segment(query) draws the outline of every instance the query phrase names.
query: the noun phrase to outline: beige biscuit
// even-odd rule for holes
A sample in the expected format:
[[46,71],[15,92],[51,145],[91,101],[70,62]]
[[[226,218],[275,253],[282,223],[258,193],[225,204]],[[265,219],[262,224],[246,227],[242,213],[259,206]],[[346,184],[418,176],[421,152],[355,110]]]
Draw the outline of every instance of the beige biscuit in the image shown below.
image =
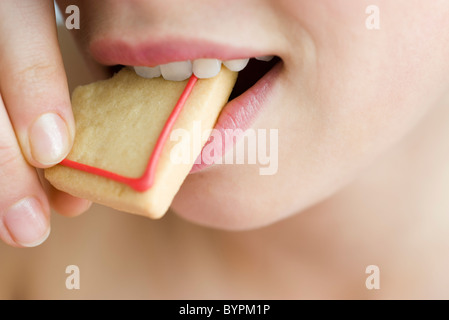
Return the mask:
[[[110,79],[79,87],[73,93],[72,102],[76,125],[76,135],[75,142],[68,159],[130,177],[139,178],[144,172],[157,139],[168,117],[185,87],[187,81],[179,82],[167,81],[162,78],[146,79],[137,76],[133,70],[126,68]],[[179,141],[167,140],[158,163],[153,186],[145,192],[139,192],[124,184],[95,175],[59,165],[45,170],[45,177],[57,188],[75,196],[83,198],[124,211],[156,218],[163,216],[192,167],[195,159],[207,139],[202,138],[200,143],[190,143],[191,162],[187,163],[174,163],[170,158],[173,148],[179,149]],[[205,130],[213,127],[223,106],[227,101],[237,78],[237,74],[223,67],[220,73],[215,78],[198,80],[175,124],[173,129],[183,128],[193,138],[195,123]]]

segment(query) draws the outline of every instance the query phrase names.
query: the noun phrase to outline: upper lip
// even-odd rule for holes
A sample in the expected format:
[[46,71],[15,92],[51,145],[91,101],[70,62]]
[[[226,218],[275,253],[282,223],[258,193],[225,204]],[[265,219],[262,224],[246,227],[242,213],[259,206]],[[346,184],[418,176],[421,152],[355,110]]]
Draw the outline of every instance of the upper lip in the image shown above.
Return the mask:
[[104,38],[94,40],[90,43],[89,48],[91,55],[100,63],[106,65],[118,65],[116,64],[135,66],[154,66],[177,61],[193,60],[203,58],[214,58],[222,61],[272,55],[274,53],[262,52],[256,49],[248,47],[244,48],[221,43],[198,39],[177,39],[149,40],[145,42],[132,43],[123,39],[110,39]]

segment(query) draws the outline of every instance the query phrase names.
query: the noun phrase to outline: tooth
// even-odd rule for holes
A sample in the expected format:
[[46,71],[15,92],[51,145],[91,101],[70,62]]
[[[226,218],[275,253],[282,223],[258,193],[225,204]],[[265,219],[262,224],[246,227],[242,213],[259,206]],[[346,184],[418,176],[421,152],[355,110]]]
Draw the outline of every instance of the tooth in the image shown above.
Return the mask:
[[259,56],[261,57],[257,57],[254,59],[261,61],[269,62],[270,61],[275,57],[273,56]]
[[193,62],[193,72],[197,78],[211,78],[217,76],[221,69],[221,61],[216,59],[198,59]]
[[244,69],[247,65],[249,61],[249,59],[234,59],[236,60],[231,60],[223,61],[223,64],[230,70],[236,72],[238,72]]
[[176,81],[182,81],[188,79],[192,74],[192,65],[191,61],[182,61],[180,62],[174,62],[166,64],[160,66],[161,72],[162,75],[165,80]]
[[152,78],[156,78],[161,76],[161,73],[160,66],[153,67],[135,66],[134,69],[137,75],[141,76],[141,77],[150,79]]

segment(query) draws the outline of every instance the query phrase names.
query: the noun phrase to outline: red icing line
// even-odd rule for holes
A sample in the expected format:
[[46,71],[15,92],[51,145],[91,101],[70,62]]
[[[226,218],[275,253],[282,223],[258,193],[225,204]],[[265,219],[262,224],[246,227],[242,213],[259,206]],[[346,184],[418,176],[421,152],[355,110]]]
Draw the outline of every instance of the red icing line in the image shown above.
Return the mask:
[[140,178],[131,178],[114,173],[103,169],[80,163],[65,158],[60,164],[68,167],[100,176],[125,184],[129,186],[137,191],[142,192],[148,190],[154,184],[155,171],[162,151],[166,141],[187,99],[190,95],[198,79],[195,75],[192,75],[164,126],[153,150],[145,171]]

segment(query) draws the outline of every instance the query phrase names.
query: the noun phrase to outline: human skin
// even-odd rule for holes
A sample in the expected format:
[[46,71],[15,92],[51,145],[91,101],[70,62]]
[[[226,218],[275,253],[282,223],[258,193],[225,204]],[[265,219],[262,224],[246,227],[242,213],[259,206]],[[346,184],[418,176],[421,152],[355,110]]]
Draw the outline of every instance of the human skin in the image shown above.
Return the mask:
[[2,71],[0,75],[0,239],[13,246],[24,247],[35,246],[43,242],[50,233],[50,207],[67,216],[76,215],[86,210],[90,205],[89,201],[74,198],[53,188],[44,182],[42,186],[36,168],[46,168],[62,160],[70,150],[75,132],[66,77],[59,50],[54,20],[53,1],[1,1],[0,6],[0,67]]
[[[433,1],[429,4],[418,1],[379,1],[380,17],[380,30],[370,30],[365,26],[367,4],[360,1],[191,1],[188,6],[178,1],[134,1],[130,3],[110,0],[96,3],[93,7],[89,1],[79,1],[80,8],[87,16],[82,29],[82,46],[101,62],[126,64],[126,58],[104,59],[99,50],[105,40],[114,43],[106,48],[112,52],[120,47],[113,42],[119,40],[131,45],[144,44],[149,34],[157,44],[157,39],[200,39],[229,46],[254,48],[264,54],[276,55],[282,59],[282,68],[262,112],[253,124],[252,129],[279,129],[279,171],[273,176],[260,176],[256,165],[215,165],[188,177],[171,206],[182,217],[203,225],[232,230],[249,229],[266,225],[300,212],[328,197],[356,177],[359,172],[399,141],[431,110],[447,95],[449,83],[449,36],[444,32],[449,24],[446,18],[449,6],[445,1]],[[237,22],[244,21],[244,32]],[[70,3],[62,0],[61,7]]]
[[[299,212],[327,198],[353,179],[381,154],[400,142],[425,114],[436,108],[445,97],[449,83],[447,55],[448,51],[447,20],[449,5],[440,0],[425,5],[418,1],[379,1],[381,30],[368,30],[365,26],[367,4],[357,1],[274,1],[208,1],[190,1],[188,7],[179,1],[97,1],[75,1],[83,13],[82,28],[78,32],[81,47],[95,57],[95,45],[105,39],[126,39],[130,43],[141,40],[150,35],[162,38],[200,38],[226,45],[256,48],[259,52],[279,56],[282,60],[282,69],[264,109],[252,126],[256,129],[279,129],[279,169],[277,175],[259,177],[257,167],[246,165],[217,165],[189,176],[173,203],[173,209],[182,217],[200,224],[225,229],[249,229],[270,224]],[[49,204],[35,177],[26,187],[24,182],[32,176],[32,171],[17,154],[17,144],[10,130],[2,137],[11,143],[20,165],[14,164],[12,169],[3,164],[5,184],[17,171],[25,177],[7,185],[11,191],[1,199],[2,216],[9,205],[29,194],[37,194],[48,223]],[[23,102],[14,102],[15,88],[3,79],[1,88],[8,112],[24,155],[30,165],[38,167],[49,166],[34,159],[23,133],[33,120],[34,113],[21,114],[15,104],[36,105],[35,101],[42,101],[44,94],[39,88]],[[72,126],[67,91],[64,86],[62,66],[57,55],[52,36],[44,46],[39,42],[35,49],[53,60],[51,71],[45,73],[49,89],[43,91],[55,94],[55,112],[63,115],[68,126]],[[71,205],[60,205],[67,201],[52,201],[60,204],[58,211],[76,214],[89,204],[70,198]],[[34,37],[26,33],[18,35],[23,45],[33,43],[30,39],[40,39],[52,32],[39,29]],[[2,227],[2,239],[11,244],[21,245]],[[50,64],[32,60],[31,66],[23,69],[37,73],[32,66]],[[20,87],[19,93],[38,86],[34,82]],[[3,48],[11,48],[9,37],[3,36]],[[12,54],[2,60],[3,65],[11,65]],[[20,83],[25,77],[12,77],[11,84]],[[36,107],[36,113],[48,112],[42,107]],[[35,10],[31,16],[51,17],[38,14]],[[12,9],[5,7],[1,11],[10,13]],[[60,1],[61,8],[70,2]],[[234,21],[244,21],[244,27]],[[69,196],[60,194],[56,199]],[[57,156],[62,159],[66,151]]]
[[[0,244],[0,298],[83,298],[216,299],[385,298],[448,298],[448,260],[447,256],[449,219],[449,169],[449,125],[449,98],[444,96],[441,100],[422,109],[423,116],[415,126],[412,122],[379,151],[376,157],[368,158],[366,169],[357,171],[356,177],[336,193],[295,215],[266,227],[244,232],[227,232],[205,228],[177,219],[170,211],[161,222],[116,212],[109,208],[94,206],[89,213],[74,220],[52,217],[53,234],[44,245],[31,251],[16,250]],[[64,284],[66,280],[65,266],[76,263],[81,269],[81,290],[66,290]],[[380,290],[367,290],[365,268],[372,263],[380,267]],[[381,28],[378,32],[384,29],[385,4],[379,3],[381,11]],[[405,4],[397,15],[407,16],[410,9]],[[415,95],[410,89],[400,87],[402,95]],[[417,19],[411,19],[416,30],[421,28]],[[360,91],[355,90],[349,95],[360,99]],[[423,44],[418,41],[409,47],[414,50]],[[432,62],[444,67],[444,59]],[[442,37],[446,29],[442,27],[438,33]],[[361,24],[366,16],[362,7]],[[395,49],[391,49],[391,54],[397,54]]]

